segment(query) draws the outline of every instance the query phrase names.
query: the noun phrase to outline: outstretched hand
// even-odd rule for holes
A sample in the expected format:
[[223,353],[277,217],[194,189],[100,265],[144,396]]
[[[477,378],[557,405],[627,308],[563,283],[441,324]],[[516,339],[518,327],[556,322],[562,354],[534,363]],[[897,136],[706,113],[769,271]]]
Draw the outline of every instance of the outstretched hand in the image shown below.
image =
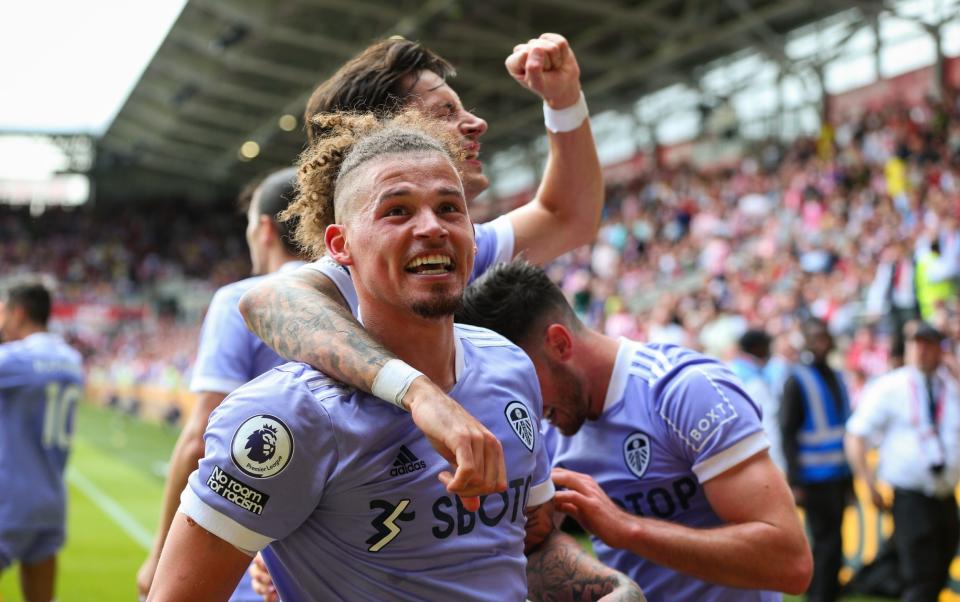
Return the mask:
[[437,452],[450,463],[453,471],[441,471],[439,478],[449,492],[459,496],[467,510],[478,511],[480,502],[479,496],[504,491],[507,487],[506,470],[501,443],[491,432],[471,415],[457,402],[445,394],[424,376],[414,380],[404,399],[414,421]]
[[580,99],[580,69],[575,56],[567,41],[563,36],[553,33],[544,33],[540,37],[515,46],[511,55],[506,59],[505,64],[508,72],[517,82],[538,95],[553,109],[563,109],[575,104]]
[[610,499],[593,478],[589,475],[561,468],[553,468],[552,479],[557,488],[554,500],[556,510],[572,516],[585,529],[612,547],[622,547],[619,540],[623,534],[624,512]]

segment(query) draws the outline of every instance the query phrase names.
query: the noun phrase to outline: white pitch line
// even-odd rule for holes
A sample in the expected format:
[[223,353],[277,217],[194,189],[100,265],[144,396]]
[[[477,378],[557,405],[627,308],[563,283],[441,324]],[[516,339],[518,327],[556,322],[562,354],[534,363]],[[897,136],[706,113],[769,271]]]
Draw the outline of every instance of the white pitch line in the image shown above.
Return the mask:
[[91,481],[76,469],[69,469],[67,475],[68,482],[76,487],[134,541],[147,551],[151,550],[153,541],[152,535],[112,498],[102,491]]

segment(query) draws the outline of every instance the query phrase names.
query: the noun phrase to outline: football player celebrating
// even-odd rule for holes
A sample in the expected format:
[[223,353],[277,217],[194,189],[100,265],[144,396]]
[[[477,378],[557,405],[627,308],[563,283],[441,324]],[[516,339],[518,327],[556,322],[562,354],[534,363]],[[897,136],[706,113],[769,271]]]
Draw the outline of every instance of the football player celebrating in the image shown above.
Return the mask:
[[190,478],[160,560],[150,600],[225,600],[254,552],[263,549],[281,599],[516,600],[545,596],[642,600],[634,583],[582,553],[575,541],[553,529],[553,489],[540,424],[542,402],[533,366],[523,353],[504,338],[483,329],[454,326],[453,316],[473,268],[475,241],[459,171],[463,147],[427,123],[410,116],[384,124],[369,116],[333,115],[317,120],[330,135],[316,139],[301,160],[298,239],[305,244],[319,244],[309,223],[336,222],[323,229],[323,242],[331,258],[348,267],[365,328],[406,365],[406,369],[383,368],[401,390],[410,384],[409,368],[423,372],[500,440],[507,467],[507,490],[481,498],[474,513],[444,486],[454,476],[406,411],[348,387],[301,363],[286,363],[236,390],[213,412],[205,437],[206,455]]
[[632,577],[651,599],[738,602],[779,600],[781,595],[769,590],[803,593],[812,573],[812,558],[786,481],[769,457],[758,406],[748,398],[730,371],[723,364],[686,348],[613,339],[583,326],[558,288],[540,268],[520,262],[496,266],[468,290],[458,320],[493,329],[519,345],[534,362],[544,396],[544,414],[555,430],[550,430],[557,509],[574,517],[591,533],[598,559]]

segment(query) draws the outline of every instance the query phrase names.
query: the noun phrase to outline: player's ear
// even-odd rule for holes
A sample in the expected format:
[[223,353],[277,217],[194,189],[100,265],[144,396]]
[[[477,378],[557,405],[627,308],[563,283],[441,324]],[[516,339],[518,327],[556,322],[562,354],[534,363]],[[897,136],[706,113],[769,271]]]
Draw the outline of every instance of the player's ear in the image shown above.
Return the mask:
[[259,236],[263,239],[262,242],[266,243],[270,242],[270,238],[277,238],[277,227],[269,215],[260,215],[258,219],[260,228],[259,229]]
[[557,360],[565,362],[571,360],[573,349],[573,338],[569,329],[561,323],[552,323],[546,328],[545,341],[546,351],[548,355]]
[[325,232],[325,243],[329,256],[341,265],[352,265],[352,260],[349,250],[346,238],[346,234],[344,226],[340,224],[334,224],[327,226]]

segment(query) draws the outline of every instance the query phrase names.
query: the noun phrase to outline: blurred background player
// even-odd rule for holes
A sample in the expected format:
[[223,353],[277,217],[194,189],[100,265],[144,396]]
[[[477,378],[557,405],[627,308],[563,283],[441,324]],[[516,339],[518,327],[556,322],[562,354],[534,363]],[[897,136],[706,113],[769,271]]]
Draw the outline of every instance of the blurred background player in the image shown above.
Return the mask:
[[794,365],[792,373],[784,383],[780,411],[782,442],[787,469],[787,476],[798,504],[804,507],[813,545],[814,573],[806,599],[812,602],[832,602],[838,598],[840,587],[838,574],[843,564],[841,525],[846,504],[852,499],[853,486],[850,470],[843,452],[844,427],[850,414],[849,396],[842,376],[829,365],[828,358],[835,345],[825,321],[811,317],[802,325],[805,347],[801,355],[801,362]]
[[[179,436],[171,457],[159,523],[153,549],[138,573],[137,586],[142,595],[149,591],[166,535],[178,507],[180,496],[204,452],[203,436],[210,414],[232,390],[275,367],[285,362],[247,329],[238,309],[239,298],[247,290],[271,274],[287,272],[303,265],[292,235],[296,221],[279,221],[276,216],[287,208],[293,196],[297,170],[293,167],[273,172],[257,185],[250,195],[243,195],[240,200],[247,215],[246,237],[254,276],[221,288],[212,299],[202,328],[197,360],[194,367],[191,390],[198,394],[198,401]],[[245,576],[232,600],[236,602],[260,601]]]
[[778,417],[779,411],[779,397],[773,393],[768,366],[771,355],[771,337],[762,329],[748,329],[738,340],[738,354],[730,363],[730,369],[740,380],[748,397],[757,403],[762,410],[762,423],[770,444],[768,452],[775,465],[782,470],[786,470],[785,462],[780,441],[781,437]]
[[810,553],[786,482],[769,457],[758,408],[723,365],[697,352],[670,344],[647,344],[612,338],[583,326],[562,294],[541,269],[519,261],[494,267],[467,290],[459,320],[493,329],[519,345],[533,360],[544,396],[544,417],[550,422],[557,509],[574,517],[592,536],[598,559],[633,578],[652,600],[695,600],[738,602],[780,600],[779,591],[801,593],[808,584],[811,571]]
[[[877,488],[878,478],[894,488],[892,510],[894,522],[893,540],[895,544],[903,586],[901,599],[907,602],[935,602],[946,585],[960,538],[960,524],[954,492],[960,479],[960,390],[954,377],[943,364],[943,334],[925,322],[912,321],[905,326],[905,365],[877,379],[866,389],[859,404],[847,424],[846,452],[855,473],[867,485],[873,505],[882,510],[889,506]],[[867,451],[874,446],[879,447],[879,466],[875,472],[867,461]]]
[[[500,451],[485,431],[428,379],[417,377],[401,397],[399,389],[375,389],[380,369],[393,358],[360,327],[341,297],[355,307],[355,294],[348,276],[338,267],[322,261],[281,279],[252,289],[242,300],[241,309],[250,328],[282,356],[310,364],[334,378],[411,410],[414,419],[447,459],[458,467],[451,491],[464,494],[490,493],[496,484],[489,479],[501,480],[503,468],[488,472],[483,464],[488,461],[502,467]],[[477,251],[474,276],[493,264],[521,254],[533,262],[544,262],[594,239],[603,203],[602,175],[581,88],[577,60],[564,37],[548,33],[516,46],[506,61],[507,72],[524,87],[543,99],[549,154],[542,183],[532,201],[491,222],[476,226]],[[455,73],[451,64],[417,43],[402,39],[390,39],[376,43],[351,60],[313,92],[304,116],[311,139],[320,132],[313,120],[315,115],[338,110],[369,111],[381,117],[404,107],[413,107],[441,120],[462,145],[466,157],[461,167],[468,202],[490,186],[479,159],[480,139],[488,127],[485,121],[467,111],[447,81]],[[322,241],[323,220],[315,218],[303,223],[307,229],[316,228]],[[313,247],[314,259],[323,254],[323,248]]]
[[[239,388],[215,411],[206,434],[206,455],[191,478],[161,557],[151,601],[222,600],[249,561],[247,554],[270,545],[275,581],[282,599],[428,599],[510,600],[581,597],[589,599],[642,600],[635,585],[582,553],[575,541],[554,530],[549,460],[539,425],[542,403],[533,367],[520,350],[492,332],[455,326],[452,320],[473,266],[474,238],[462,184],[453,157],[461,151],[455,138],[444,144],[429,134],[428,124],[382,124],[368,117],[331,116],[332,136],[315,141],[300,161],[327,176],[320,180],[334,189],[338,220],[323,233],[331,258],[350,266],[366,328],[398,354],[442,385],[501,439],[509,468],[509,490],[487,497],[477,513],[466,511],[438,479],[447,468],[405,411],[343,385],[301,363],[286,364]],[[301,195],[323,205],[330,197],[327,187],[318,189],[301,179]],[[398,459],[415,467],[398,474],[392,469]]]
[[74,424],[74,411],[83,391],[83,369],[81,355],[61,338],[47,331],[52,305],[49,290],[38,279],[25,279],[0,290],[0,476],[3,492],[0,496],[0,572],[19,561],[22,594],[26,602],[49,602],[54,599],[57,553],[65,542],[66,497],[64,475]]

